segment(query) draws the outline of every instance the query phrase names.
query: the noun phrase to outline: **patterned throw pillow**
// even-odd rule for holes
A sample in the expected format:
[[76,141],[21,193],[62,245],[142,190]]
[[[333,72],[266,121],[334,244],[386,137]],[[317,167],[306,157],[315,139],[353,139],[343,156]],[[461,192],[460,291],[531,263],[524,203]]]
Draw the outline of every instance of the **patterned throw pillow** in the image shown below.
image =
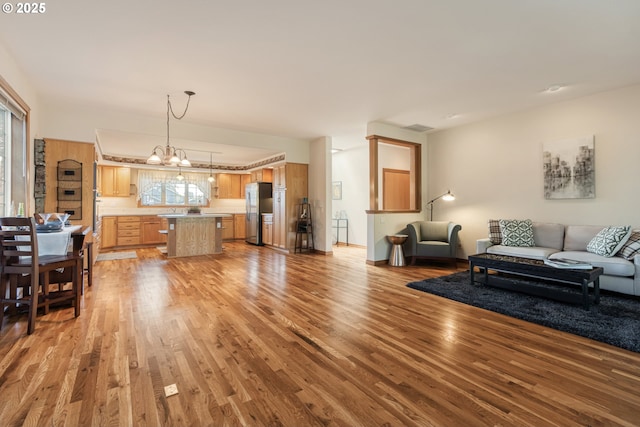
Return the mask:
[[628,260],[632,260],[636,254],[640,254],[640,230],[634,230],[626,242],[622,246],[618,252],[617,255],[622,257]]
[[607,257],[611,257],[616,254],[619,250],[627,241],[631,233],[631,226],[609,226],[600,231],[587,245],[587,251],[596,254]]
[[502,242],[502,235],[500,231],[499,220],[493,220],[489,219],[488,222],[489,234],[489,238],[492,244],[496,245],[500,245]]
[[499,220],[499,225],[502,237],[502,245],[509,246],[528,247],[535,246],[533,235],[533,225],[531,220],[527,219],[528,220]]

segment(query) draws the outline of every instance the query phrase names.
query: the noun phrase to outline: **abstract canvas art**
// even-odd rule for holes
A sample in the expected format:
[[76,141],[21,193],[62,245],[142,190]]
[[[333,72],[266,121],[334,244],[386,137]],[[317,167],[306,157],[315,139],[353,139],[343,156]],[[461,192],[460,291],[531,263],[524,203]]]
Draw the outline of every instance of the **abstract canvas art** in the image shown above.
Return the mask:
[[595,198],[595,168],[594,135],[580,138],[544,143],[543,148],[544,194],[545,199],[568,199]]

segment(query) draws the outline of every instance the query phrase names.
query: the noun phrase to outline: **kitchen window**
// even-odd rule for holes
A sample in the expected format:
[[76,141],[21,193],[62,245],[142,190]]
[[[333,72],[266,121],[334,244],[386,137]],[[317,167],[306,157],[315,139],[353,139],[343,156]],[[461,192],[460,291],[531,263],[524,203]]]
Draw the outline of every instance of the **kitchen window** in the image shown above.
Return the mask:
[[176,172],[152,171],[144,171],[140,170],[138,173],[138,197],[140,206],[156,207],[163,206],[178,207],[201,206],[208,206],[211,198],[211,184],[207,181],[208,175],[200,174],[181,174],[184,180],[178,180]]

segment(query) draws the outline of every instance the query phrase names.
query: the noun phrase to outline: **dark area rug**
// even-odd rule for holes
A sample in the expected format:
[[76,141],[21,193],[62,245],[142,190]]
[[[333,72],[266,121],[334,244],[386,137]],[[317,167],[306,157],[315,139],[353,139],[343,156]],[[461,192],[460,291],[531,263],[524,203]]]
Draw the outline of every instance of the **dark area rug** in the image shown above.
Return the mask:
[[[588,312],[579,303],[573,304],[483,285],[477,283],[473,286],[469,282],[469,272],[465,271],[446,276],[407,284],[410,288],[440,296],[463,303],[585,337],[636,352],[640,352],[640,299],[609,292],[602,292],[599,305],[592,304]],[[546,283],[540,286],[550,287],[554,292],[573,294],[578,302],[580,295],[577,287],[557,285]],[[525,285],[531,285],[530,281],[508,277],[509,282],[521,283]],[[476,281],[482,276],[476,275]]]

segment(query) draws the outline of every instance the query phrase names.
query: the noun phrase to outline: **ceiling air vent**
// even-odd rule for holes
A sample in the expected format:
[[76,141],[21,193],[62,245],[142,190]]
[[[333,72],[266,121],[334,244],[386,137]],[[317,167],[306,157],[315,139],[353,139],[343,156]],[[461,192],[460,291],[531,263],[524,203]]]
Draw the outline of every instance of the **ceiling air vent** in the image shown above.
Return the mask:
[[425,132],[434,129],[434,128],[418,124],[413,124],[415,125],[406,126],[405,129],[411,130],[417,132]]

